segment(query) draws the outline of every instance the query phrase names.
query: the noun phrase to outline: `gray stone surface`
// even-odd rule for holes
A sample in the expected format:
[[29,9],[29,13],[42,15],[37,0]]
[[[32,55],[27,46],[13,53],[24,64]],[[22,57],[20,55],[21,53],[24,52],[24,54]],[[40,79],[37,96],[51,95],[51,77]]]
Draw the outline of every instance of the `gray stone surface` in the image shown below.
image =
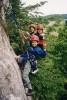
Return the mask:
[[1,26],[0,27],[0,95],[1,99],[0,100],[28,100],[26,96],[24,88],[22,83],[20,71],[18,66],[16,62],[14,57],[15,55],[10,45],[8,37],[7,37],[5,32]]

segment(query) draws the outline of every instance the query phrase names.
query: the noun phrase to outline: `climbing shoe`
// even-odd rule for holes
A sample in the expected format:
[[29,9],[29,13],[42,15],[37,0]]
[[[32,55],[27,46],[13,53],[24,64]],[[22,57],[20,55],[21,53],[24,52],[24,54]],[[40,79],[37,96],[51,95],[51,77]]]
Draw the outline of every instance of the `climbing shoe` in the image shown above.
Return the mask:
[[36,74],[38,70],[39,69],[37,69],[33,71],[32,74]]
[[30,96],[34,94],[34,91],[32,89],[28,89],[28,92],[25,94],[28,96]]

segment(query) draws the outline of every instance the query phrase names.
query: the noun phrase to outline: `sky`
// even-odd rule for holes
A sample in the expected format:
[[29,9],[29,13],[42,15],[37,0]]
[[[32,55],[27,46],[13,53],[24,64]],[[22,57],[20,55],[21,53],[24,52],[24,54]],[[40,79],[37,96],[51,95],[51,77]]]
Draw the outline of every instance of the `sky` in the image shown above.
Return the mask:
[[33,5],[42,1],[47,1],[49,2],[45,4],[38,9],[37,8],[38,11],[43,13],[44,15],[57,14],[67,14],[67,0],[21,0],[22,4],[23,3],[25,2],[27,7],[27,5]]

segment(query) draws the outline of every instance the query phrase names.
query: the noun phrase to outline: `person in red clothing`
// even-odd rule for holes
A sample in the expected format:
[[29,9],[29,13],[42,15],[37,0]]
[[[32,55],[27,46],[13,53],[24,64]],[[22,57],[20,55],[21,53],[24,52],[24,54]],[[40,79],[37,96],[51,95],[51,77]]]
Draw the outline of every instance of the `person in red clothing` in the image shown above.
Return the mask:
[[44,39],[45,39],[45,34],[43,32],[43,27],[44,29],[43,25],[39,24],[37,26],[37,35],[39,38],[39,42],[38,46],[44,50],[46,51],[46,43]]

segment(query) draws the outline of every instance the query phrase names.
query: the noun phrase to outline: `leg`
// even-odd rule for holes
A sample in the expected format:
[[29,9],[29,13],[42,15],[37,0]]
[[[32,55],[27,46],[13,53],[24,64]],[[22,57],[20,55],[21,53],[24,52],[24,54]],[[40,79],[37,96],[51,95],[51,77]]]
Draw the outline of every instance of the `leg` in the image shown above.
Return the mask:
[[31,70],[31,66],[29,61],[27,61],[24,68],[23,73],[23,81],[26,82],[24,83],[28,85],[26,86],[30,89],[32,89],[32,88],[29,78],[29,74]]
[[33,74],[37,73],[38,70],[37,65],[37,60],[34,60],[30,62],[33,69],[32,75]]
[[31,85],[29,78],[29,74],[31,70],[31,66],[29,61],[27,61],[24,68],[23,73],[23,79],[28,88],[28,93],[27,91],[26,95],[30,96],[34,94],[34,92]]

